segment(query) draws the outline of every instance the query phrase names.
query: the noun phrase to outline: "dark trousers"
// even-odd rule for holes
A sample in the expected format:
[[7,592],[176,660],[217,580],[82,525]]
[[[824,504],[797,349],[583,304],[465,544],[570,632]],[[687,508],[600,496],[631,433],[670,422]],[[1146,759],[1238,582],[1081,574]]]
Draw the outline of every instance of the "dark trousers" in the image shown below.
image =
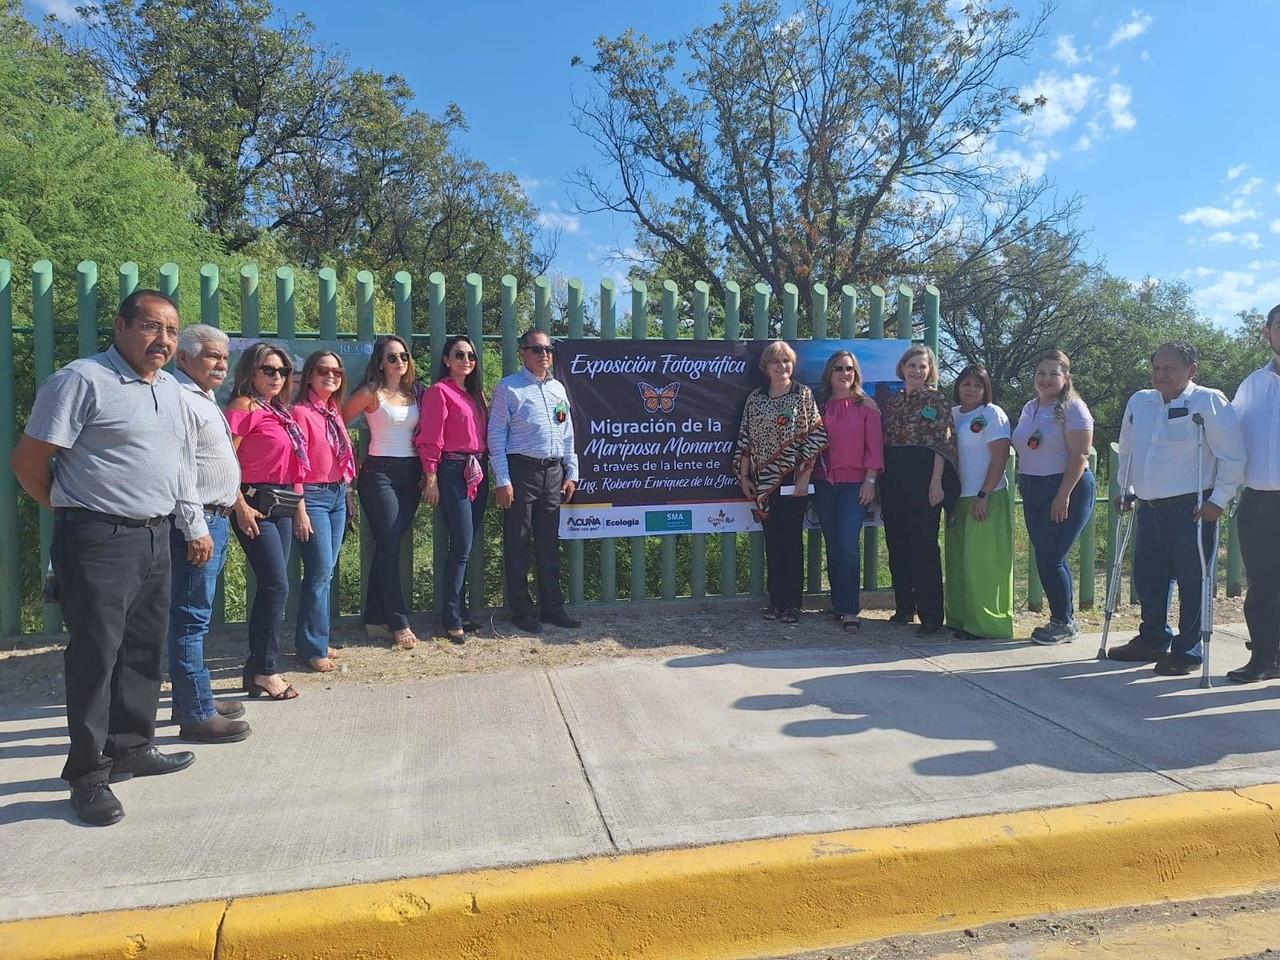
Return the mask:
[[254,598],[248,615],[249,654],[244,670],[245,676],[256,675],[269,676],[277,672],[277,661],[285,607],[289,591],[287,563],[293,540],[293,516],[273,520],[263,517],[258,519],[259,536],[249,539],[233,520],[233,529],[254,574],[256,586]]
[[930,506],[928,497],[933,468],[934,452],[928,448],[916,446],[886,446],[884,477],[880,484],[882,515],[897,616],[905,618],[917,613],[922,624],[932,626],[941,625],[944,616],[942,570],[938,538],[942,505]]
[[[1192,515],[1196,505],[1196,496],[1192,494],[1152,503],[1140,503],[1137,507],[1133,581],[1141,603],[1142,620],[1139,633],[1143,641],[1153,648],[1170,650],[1176,654],[1186,654],[1198,645],[1200,628],[1202,573],[1196,539],[1197,522]],[[1179,598],[1179,621],[1177,638],[1172,635],[1167,622],[1171,584],[1176,581]],[[1203,526],[1203,539],[1206,561],[1211,557],[1216,524],[1206,522]]]
[[1065,623],[1074,621],[1073,581],[1067,560],[1069,553],[1093,512],[1095,504],[1096,486],[1092,473],[1086,469],[1069,497],[1067,520],[1057,523],[1050,518],[1051,506],[1061,484],[1062,474],[1043,476],[1019,475],[1018,482],[1023,501],[1025,524],[1034,549],[1037,569],[1053,621]]
[[468,497],[464,473],[465,461],[441,460],[438,469],[439,508],[448,536],[448,545],[443,574],[437,581],[441,587],[441,624],[446,629],[459,629],[471,616],[471,607],[483,605],[483,598],[474,598],[468,603],[466,587],[469,558],[483,521],[489,486],[487,473],[473,501]]
[[402,586],[400,566],[400,550],[403,537],[411,529],[421,496],[422,467],[417,457],[370,457],[365,458],[357,483],[359,498],[373,536],[374,546],[362,622],[372,625],[386,625],[392,632],[409,628],[409,610]]
[[557,459],[546,465],[541,461],[518,455],[509,455],[509,469],[513,492],[513,504],[505,512],[503,519],[503,550],[508,608],[513,616],[532,616],[535,609],[528,590],[528,573],[530,562],[530,538],[533,542],[540,610],[544,615],[564,611],[564,599],[561,591],[558,530],[564,475],[562,462]]
[[69,637],[64,656],[70,750],[61,776],[74,786],[107,781],[112,759],[152,744],[162,673],[162,649],[166,638],[170,599],[169,522],[148,528],[132,528],[100,522],[75,511],[58,510],[50,556],[60,586],[62,611]]
[[1238,526],[1242,555],[1247,573],[1248,587],[1244,608],[1254,659],[1275,663],[1280,657],[1280,491],[1260,491],[1246,488],[1239,507]]
[[[766,585],[771,607],[779,611],[799,609],[802,603],[803,587],[803,526],[808,497],[775,494],[768,500],[768,514],[763,523],[766,560]],[[789,478],[784,483],[795,482]]]

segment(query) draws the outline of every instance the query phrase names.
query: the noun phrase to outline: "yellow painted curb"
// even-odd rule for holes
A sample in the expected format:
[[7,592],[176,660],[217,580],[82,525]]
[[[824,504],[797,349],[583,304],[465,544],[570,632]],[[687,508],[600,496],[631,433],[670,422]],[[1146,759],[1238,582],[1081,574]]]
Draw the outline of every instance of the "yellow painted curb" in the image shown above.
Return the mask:
[[1280,785],[1238,790],[1191,793],[913,825],[842,832],[247,898],[188,908],[96,916],[0,923],[0,957],[10,960],[134,957],[121,937],[126,929],[146,940],[145,960],[214,955],[177,952],[198,941],[180,935],[173,925],[193,922],[195,909],[216,910],[206,921],[219,960],[319,960],[348,957],[507,960],[598,958],[617,960],[740,958],[850,943],[901,932],[931,932],[1047,912],[1229,894],[1280,884]]

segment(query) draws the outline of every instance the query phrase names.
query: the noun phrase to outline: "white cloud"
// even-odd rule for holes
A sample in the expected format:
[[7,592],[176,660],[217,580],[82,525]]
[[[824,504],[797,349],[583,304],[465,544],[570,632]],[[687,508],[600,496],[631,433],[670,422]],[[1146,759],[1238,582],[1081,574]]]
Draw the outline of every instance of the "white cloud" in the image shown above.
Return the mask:
[[[1229,168],[1225,176],[1225,181],[1231,181],[1236,179],[1250,168],[1250,163],[1241,163]],[[1280,185],[1278,185],[1277,190],[1280,191]]]
[[1139,58],[1142,63],[1149,63],[1151,58],[1150,54],[1147,50],[1144,50],[1139,54]]
[[1136,119],[1129,109],[1132,98],[1131,88],[1122,84],[1111,84],[1107,99],[1107,107],[1113,129],[1124,131],[1133,129],[1136,125]]
[[517,180],[526,195],[531,195],[545,184],[546,181],[527,175],[517,175]]
[[1280,234],[1280,219],[1272,220],[1269,226],[1270,232],[1274,234]]
[[1040,97],[1045,98],[1045,105],[1037,109],[1031,114],[1029,124],[1033,134],[1040,137],[1048,137],[1070,126],[1088,103],[1097,79],[1088,74],[1074,73],[1068,78],[1063,78],[1054,73],[1041,73],[1033,83],[1020,91],[1019,96],[1023,101],[1030,102]]
[[1055,41],[1054,57],[1068,67],[1074,67],[1088,59],[1087,55],[1082,57],[1075,46],[1073,34],[1058,35]]
[[1248,269],[1252,271],[1265,270],[1274,270],[1280,267],[1280,260],[1252,260],[1247,265]]
[[1252,194],[1258,190],[1265,182],[1263,177],[1251,177],[1238,188],[1237,193],[1242,196],[1247,196]]
[[1210,235],[1207,239],[1209,243],[1218,244],[1238,244],[1248,249],[1259,249],[1261,245],[1259,234],[1251,231],[1237,234],[1230,231],[1219,231]]
[[1027,153],[1017,150],[1000,150],[993,157],[997,164],[1016,173],[1019,177],[1028,180],[1036,180],[1043,176],[1050,162],[1059,158],[1060,154],[1056,151],[1042,150],[1034,150]]
[[1230,210],[1218,207],[1201,206],[1180,214],[1178,218],[1182,223],[1197,224],[1211,228],[1221,228],[1254,219],[1258,216],[1257,210],[1245,206],[1241,200],[1235,200]]
[[1093,145],[1093,138],[1088,134],[1081,134],[1073,145],[1072,149],[1076,151],[1088,151]]
[[1250,309],[1267,310],[1280,300],[1280,278],[1259,282],[1256,273],[1252,271],[1218,271],[1209,269],[1201,276],[1214,278],[1212,282],[1196,290],[1195,298],[1200,311],[1221,322],[1232,322],[1239,312]]
[[1154,21],[1152,16],[1137,10],[1132,10],[1128,20],[1118,26],[1113,32],[1107,45],[1110,48],[1124,42],[1132,40],[1146,33]]
[[538,226],[560,230],[568,234],[577,234],[581,228],[580,218],[576,216],[562,212],[557,202],[553,201],[547,210],[540,212],[537,219]]

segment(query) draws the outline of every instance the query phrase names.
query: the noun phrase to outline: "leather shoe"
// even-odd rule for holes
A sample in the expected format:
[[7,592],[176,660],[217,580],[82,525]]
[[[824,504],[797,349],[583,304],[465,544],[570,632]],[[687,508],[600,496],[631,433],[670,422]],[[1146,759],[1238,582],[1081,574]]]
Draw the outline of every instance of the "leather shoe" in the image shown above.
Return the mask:
[[153,745],[132,751],[114,760],[111,769],[110,782],[116,782],[136,776],[151,776],[176,772],[186,768],[195,760],[194,753],[187,751],[179,751],[169,754],[163,754]]
[[182,724],[179,731],[179,739],[185,741],[208,743],[225,743],[242,741],[250,735],[251,729],[247,722],[228,718],[218,714],[201,721]]
[[1190,674],[1199,669],[1202,663],[1201,658],[1187,654],[1171,653],[1160,658],[1155,666],[1154,671],[1157,675],[1166,676],[1182,676]]
[[1280,678],[1280,668],[1273,659],[1267,660],[1251,659],[1245,666],[1228,672],[1226,678],[1237,683],[1249,683]]
[[538,619],[531,615],[520,614],[512,616],[512,622],[514,626],[527,633],[532,634],[539,634],[541,631],[541,624]]
[[1147,643],[1140,637],[1135,637],[1126,643],[1112,648],[1107,651],[1107,659],[1122,662],[1145,663],[1159,662],[1167,656],[1166,652],[1156,648]]
[[[245,709],[241,702],[233,700],[215,700],[214,705],[217,715],[229,719],[238,719],[244,715]],[[181,720],[174,710],[170,716],[169,724],[180,724]]]
[[582,625],[580,620],[570,617],[564,610],[541,614],[541,622],[563,628],[570,629],[578,628]]
[[96,826],[104,826],[116,823],[125,816],[123,807],[106,782],[71,787],[70,801],[76,816],[85,824]]
[[938,623],[923,623],[916,629],[916,634],[920,636],[929,636],[937,634],[942,631],[942,624]]

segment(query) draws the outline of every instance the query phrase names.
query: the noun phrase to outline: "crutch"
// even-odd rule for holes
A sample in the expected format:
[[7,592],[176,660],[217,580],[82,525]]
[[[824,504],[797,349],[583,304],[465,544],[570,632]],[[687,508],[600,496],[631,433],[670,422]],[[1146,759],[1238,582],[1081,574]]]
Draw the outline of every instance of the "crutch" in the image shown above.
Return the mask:
[[1215,522],[1212,550],[1210,556],[1206,557],[1203,535],[1203,518],[1200,512],[1204,505],[1203,454],[1206,427],[1202,414],[1194,413],[1193,420],[1197,427],[1197,518],[1196,537],[1202,574],[1200,622],[1200,643],[1202,651],[1202,670],[1200,686],[1207,689],[1212,687],[1209,661],[1210,645],[1213,629],[1213,613],[1216,573],[1216,566],[1221,530],[1221,521]]
[[1109,583],[1104,611],[1104,627],[1097,656],[1098,661],[1107,659],[1107,643],[1110,626],[1118,604],[1124,559],[1131,535],[1136,512],[1134,505],[1135,497],[1128,492],[1129,480],[1134,458],[1131,453],[1121,481],[1121,503],[1129,508],[1122,513],[1120,528],[1121,537],[1118,545]]

